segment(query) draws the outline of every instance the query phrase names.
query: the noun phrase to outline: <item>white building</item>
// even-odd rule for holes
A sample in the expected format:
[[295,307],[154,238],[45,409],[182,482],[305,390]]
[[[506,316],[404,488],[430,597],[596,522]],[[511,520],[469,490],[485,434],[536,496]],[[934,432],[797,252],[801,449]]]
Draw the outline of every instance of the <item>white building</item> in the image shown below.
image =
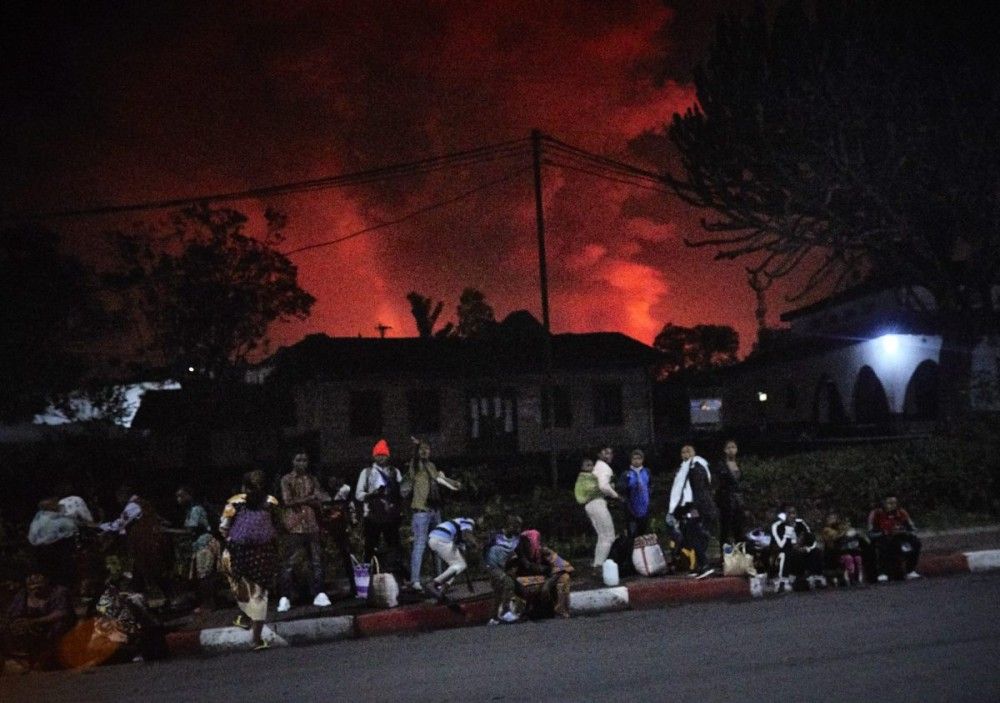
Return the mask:
[[[692,392],[692,407],[704,408],[707,398],[721,399],[721,423],[728,427],[799,425],[809,427],[857,425],[884,426],[902,421],[933,421],[938,415],[938,372],[942,339],[913,313],[913,298],[905,299],[905,290],[859,287],[781,316],[790,325],[781,344],[773,350],[756,355],[720,374],[715,392]],[[1000,411],[997,390],[1000,386],[1000,339],[994,337],[983,340],[973,351],[972,405],[975,410]]]

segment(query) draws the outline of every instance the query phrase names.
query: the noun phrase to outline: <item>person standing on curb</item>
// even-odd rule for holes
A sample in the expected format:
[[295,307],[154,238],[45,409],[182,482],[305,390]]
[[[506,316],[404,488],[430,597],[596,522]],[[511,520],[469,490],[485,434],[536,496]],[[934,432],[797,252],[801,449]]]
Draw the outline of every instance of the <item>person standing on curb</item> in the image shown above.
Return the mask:
[[[414,449],[407,476],[407,482],[412,492],[411,503],[412,514],[411,523],[413,542],[410,558],[410,579],[405,585],[418,593],[423,591],[420,576],[429,533],[432,528],[441,522],[442,489],[455,490],[460,489],[460,483],[449,480],[430,460],[431,448],[429,441],[412,438]],[[440,570],[440,560],[437,568]]]
[[284,507],[284,523],[287,533],[285,537],[286,547],[285,563],[281,575],[281,597],[277,608],[278,612],[287,612],[291,607],[291,597],[295,590],[295,565],[303,551],[308,552],[311,569],[310,589],[314,606],[329,607],[331,602],[324,590],[324,574],[323,553],[318,516],[321,502],[330,500],[316,477],[308,472],[309,456],[305,450],[297,450],[293,457],[291,472],[281,478],[281,490]]
[[399,563],[402,492],[402,476],[399,470],[389,465],[390,449],[386,439],[380,439],[373,448],[373,464],[361,471],[355,490],[355,499],[363,505],[364,560],[371,561],[381,541],[385,542],[386,551],[384,559],[386,569],[396,574],[400,571]]
[[630,468],[621,476],[619,490],[624,496],[624,500],[628,515],[627,534],[630,539],[649,533],[650,519],[649,515],[650,501],[650,470],[644,466],[645,455],[641,449],[634,449],[630,456]]
[[705,578],[716,571],[707,565],[707,549],[710,536],[716,517],[716,508],[711,495],[711,474],[706,460],[696,454],[693,445],[685,445],[681,450],[681,463],[673,482],[666,519],[669,527],[674,528],[679,521],[684,546],[695,551],[695,565],[691,575],[699,579]]
[[342,566],[349,585],[349,595],[353,597],[357,595],[357,590],[353,572],[352,553],[350,534],[351,527],[357,523],[354,513],[354,505],[351,499],[352,490],[350,486],[342,481],[339,475],[330,475],[327,480],[330,498],[329,502],[324,503],[321,513],[321,519],[322,525],[340,553]]
[[255,650],[266,649],[269,645],[261,638],[268,605],[268,590],[278,570],[278,500],[267,493],[265,487],[266,477],[263,471],[256,470],[244,475],[244,492],[229,498],[220,521],[220,531],[226,542],[226,550],[222,562],[232,590],[242,614],[235,619],[234,626],[252,631],[252,645]]
[[725,442],[723,459],[716,465],[715,471],[718,481],[718,488],[716,492],[715,499],[719,514],[719,536],[720,546],[724,544],[735,544],[745,540],[745,523],[744,516],[745,504],[741,484],[742,473],[737,459],[738,447],[736,441],[731,439]]
[[[621,498],[612,486],[613,472],[609,463],[613,458],[613,449],[609,446],[604,446],[597,453],[597,461],[593,463],[592,472],[597,481],[597,495],[585,504],[585,510],[594,528],[597,535],[594,558],[592,565],[595,571],[600,571],[604,563],[608,558],[615,535],[615,528],[607,503],[607,498],[616,499]],[[585,460],[584,465],[585,469],[589,460]]]

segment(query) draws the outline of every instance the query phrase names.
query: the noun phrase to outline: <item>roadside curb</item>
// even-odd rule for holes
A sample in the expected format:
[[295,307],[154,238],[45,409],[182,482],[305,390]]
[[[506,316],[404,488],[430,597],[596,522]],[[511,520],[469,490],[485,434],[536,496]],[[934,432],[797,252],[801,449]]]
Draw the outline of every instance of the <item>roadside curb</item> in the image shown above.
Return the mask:
[[[485,624],[492,615],[493,598],[487,597],[457,603],[450,606],[431,604],[412,605],[353,616],[346,615],[274,622],[264,626],[264,637],[274,648],[301,644],[412,633]],[[582,616],[636,609],[712,601],[739,601],[752,599],[748,578],[724,577],[700,580],[652,579],[632,582],[624,586],[570,592],[570,609],[572,614]],[[233,627],[171,632],[166,638],[171,656],[189,656],[250,650],[250,632]],[[940,555],[924,555],[917,568],[922,575],[930,577],[982,572],[1000,569],[1000,549]]]

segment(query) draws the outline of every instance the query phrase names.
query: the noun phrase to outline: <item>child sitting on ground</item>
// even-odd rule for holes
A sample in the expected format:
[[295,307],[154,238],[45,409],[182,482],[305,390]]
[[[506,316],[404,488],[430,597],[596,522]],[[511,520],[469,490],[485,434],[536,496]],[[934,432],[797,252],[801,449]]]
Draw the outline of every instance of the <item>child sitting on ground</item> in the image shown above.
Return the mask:
[[827,563],[837,573],[837,579],[842,581],[842,585],[863,584],[862,548],[862,534],[850,525],[849,520],[840,517],[835,511],[831,511],[827,516],[821,535],[825,548]]

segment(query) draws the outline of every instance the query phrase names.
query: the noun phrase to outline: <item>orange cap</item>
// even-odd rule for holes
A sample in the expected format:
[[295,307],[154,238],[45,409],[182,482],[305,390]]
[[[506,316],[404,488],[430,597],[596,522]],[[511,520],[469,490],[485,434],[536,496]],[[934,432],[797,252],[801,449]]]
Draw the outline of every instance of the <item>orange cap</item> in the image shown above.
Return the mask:
[[385,439],[380,439],[375,445],[372,451],[372,456],[390,456],[390,451],[388,443]]

